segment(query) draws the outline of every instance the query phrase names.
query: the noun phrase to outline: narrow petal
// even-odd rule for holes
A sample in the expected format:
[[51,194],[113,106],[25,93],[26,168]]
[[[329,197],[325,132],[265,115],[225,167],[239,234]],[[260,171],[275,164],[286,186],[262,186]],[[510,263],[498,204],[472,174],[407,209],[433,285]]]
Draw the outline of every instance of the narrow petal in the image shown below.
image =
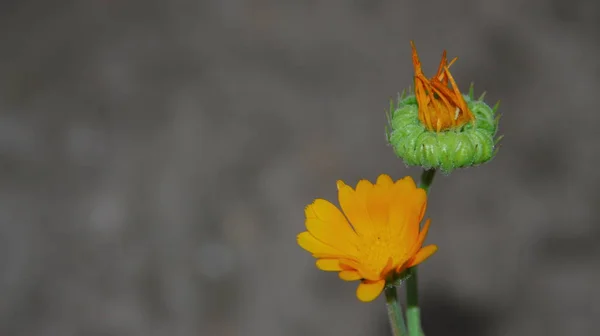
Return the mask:
[[385,280],[372,281],[364,280],[359,284],[356,292],[358,300],[365,302],[369,302],[375,300],[382,292],[385,285]]
[[331,203],[322,199],[318,199],[305,208],[306,222],[306,226],[309,232],[317,239],[349,255],[356,255],[357,251],[356,246],[357,237],[355,233],[340,210]]
[[345,259],[340,259],[340,264],[343,270],[350,270],[358,272],[362,278],[375,281],[381,279],[380,274],[374,272],[369,269],[362,266],[359,262],[355,260]]
[[444,68],[446,67],[447,63],[447,54],[445,49],[442,54],[442,57],[439,65],[438,70],[435,76],[439,81],[442,81],[444,77],[443,78],[444,72]]
[[429,227],[430,227],[431,219],[427,219],[422,229],[421,229],[419,234],[418,241],[420,244],[421,247],[422,245],[425,240],[428,233]]
[[319,259],[316,261],[316,265],[320,270],[327,271],[342,271],[342,269],[340,265],[339,259]]
[[384,268],[381,272],[380,274],[380,278],[386,278],[389,272],[393,270],[394,268],[393,262],[393,258],[389,257],[385,267]]
[[431,221],[430,219],[427,219],[423,227],[419,233],[419,235],[412,249],[411,254],[415,254],[422,246],[427,236]]
[[339,272],[339,275],[340,279],[347,281],[354,281],[362,279],[362,278],[358,272],[356,271],[352,271],[347,270]]
[[419,250],[412,261],[409,263],[408,267],[412,267],[417,265],[421,263],[434,254],[437,250],[438,249],[436,245],[428,245]]
[[353,260],[340,260],[340,264],[342,269],[345,270],[359,270],[357,269],[361,266],[360,265],[357,261]]
[[339,256],[342,257],[347,255],[345,253],[321,241],[316,238],[310,233],[305,231],[297,235],[297,240],[298,244],[304,249],[313,254],[324,255],[331,257]]
[[401,273],[408,268],[408,264],[409,264],[411,260],[408,260],[403,263],[397,266],[395,270],[396,273]]

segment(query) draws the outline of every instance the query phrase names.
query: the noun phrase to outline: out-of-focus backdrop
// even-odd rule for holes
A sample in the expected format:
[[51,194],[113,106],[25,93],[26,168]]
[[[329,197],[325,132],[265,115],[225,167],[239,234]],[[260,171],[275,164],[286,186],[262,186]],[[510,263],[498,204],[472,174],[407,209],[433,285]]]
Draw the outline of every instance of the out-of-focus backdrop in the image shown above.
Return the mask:
[[463,91],[474,80],[477,95],[486,89],[490,105],[501,99],[503,146],[492,163],[436,178],[427,215],[433,220],[428,242],[440,245],[438,253],[421,266],[420,277],[424,324],[427,335],[594,335],[598,334],[600,262],[598,142],[600,71],[600,2],[583,0],[435,1],[359,0],[246,0],[192,1],[91,0],[77,1],[5,0],[0,3],[0,336],[318,335],[389,335],[383,298],[366,305],[355,298],[356,283],[341,282],[335,274],[318,271],[311,256],[296,245],[296,234],[304,230],[303,207],[317,197],[335,200],[337,178],[352,184],[363,178],[375,179],[380,173],[418,177],[419,169],[405,167],[384,141],[385,112],[390,99],[413,83],[409,40],[415,40],[427,75],[436,71],[442,49],[459,58],[452,71]]

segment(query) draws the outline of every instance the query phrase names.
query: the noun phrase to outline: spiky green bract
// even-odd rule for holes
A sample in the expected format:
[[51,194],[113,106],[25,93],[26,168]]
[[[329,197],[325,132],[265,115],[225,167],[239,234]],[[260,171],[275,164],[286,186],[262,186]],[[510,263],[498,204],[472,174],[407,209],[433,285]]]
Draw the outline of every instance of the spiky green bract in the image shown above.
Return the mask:
[[465,100],[475,117],[475,121],[464,125],[459,128],[437,132],[428,130],[418,119],[418,105],[414,94],[400,96],[396,106],[389,114],[390,130],[386,133],[388,141],[392,146],[398,157],[402,158],[405,164],[409,166],[420,166],[426,169],[440,169],[445,175],[458,168],[474,166],[484,163],[492,159],[496,154],[498,149],[497,145],[501,137],[496,138],[499,119],[496,115],[498,104],[491,108],[483,101],[484,94],[478,99],[473,99],[473,90],[471,89],[468,95],[464,95]]

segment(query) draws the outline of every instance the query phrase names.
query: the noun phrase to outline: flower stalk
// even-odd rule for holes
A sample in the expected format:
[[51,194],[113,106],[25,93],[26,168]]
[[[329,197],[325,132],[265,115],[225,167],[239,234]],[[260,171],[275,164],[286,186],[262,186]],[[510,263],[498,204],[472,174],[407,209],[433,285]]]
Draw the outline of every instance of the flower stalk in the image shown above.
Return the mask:
[[[420,314],[418,291],[418,285],[417,266],[408,269],[409,275],[406,281],[407,309],[406,311],[408,326],[408,336],[423,336]],[[435,176],[436,170],[434,169],[429,169],[427,170],[423,170],[419,184],[419,188],[423,188],[428,195],[429,190]]]
[[397,294],[396,287],[392,285],[387,285],[384,291],[386,299],[386,305],[393,336],[404,336],[408,335],[406,326],[403,315],[402,308],[398,300]]

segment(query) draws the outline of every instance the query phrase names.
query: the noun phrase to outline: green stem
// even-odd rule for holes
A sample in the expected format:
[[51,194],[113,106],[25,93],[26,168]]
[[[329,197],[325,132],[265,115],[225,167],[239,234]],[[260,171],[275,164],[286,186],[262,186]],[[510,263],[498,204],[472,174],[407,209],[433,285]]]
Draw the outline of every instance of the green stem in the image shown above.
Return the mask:
[[419,184],[419,188],[423,189],[428,193],[436,173],[436,169],[430,169],[428,170],[423,170],[420,180]]
[[[409,276],[406,282],[407,305],[407,309],[406,313],[407,317],[409,336],[420,336],[424,335],[422,330],[418,295],[418,285],[417,266],[408,269]],[[436,171],[435,169],[431,169],[422,171],[419,187],[424,189],[427,194],[435,176]]]
[[393,335],[394,336],[403,336],[407,335],[407,331],[405,323],[401,306],[398,301],[396,288],[393,286],[386,286],[384,291],[385,293],[387,310]]
[[420,314],[420,310],[418,300],[417,267],[413,267],[408,270],[410,275],[406,282],[407,302],[407,308],[406,312],[408,324],[409,336],[421,336],[423,333],[421,325]]

